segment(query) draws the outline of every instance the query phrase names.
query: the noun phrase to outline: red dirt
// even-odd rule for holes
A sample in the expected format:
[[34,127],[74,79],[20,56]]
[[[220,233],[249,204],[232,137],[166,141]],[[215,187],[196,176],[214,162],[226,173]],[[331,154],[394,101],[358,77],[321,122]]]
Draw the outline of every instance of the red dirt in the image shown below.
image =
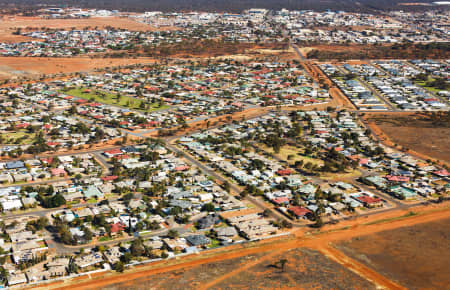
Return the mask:
[[153,63],[157,60],[150,58],[94,58],[84,57],[62,58],[50,58],[28,57],[0,57],[0,78],[25,77],[38,77],[43,74],[51,74],[62,73],[66,74],[76,72],[88,72],[103,68],[109,67],[120,66],[139,63],[140,64]]
[[419,120],[417,113],[405,112],[401,113],[367,113],[363,116],[373,133],[387,146],[402,150],[406,148],[408,153],[422,159],[427,160],[427,159],[436,160],[438,163],[450,165],[450,153],[448,145],[449,144],[450,128],[448,127],[431,126],[430,122]]
[[[145,31],[168,30],[173,30],[173,27],[157,28],[123,17],[98,17],[83,19],[43,19],[39,17],[29,17],[17,16],[15,17],[11,17],[0,22],[0,36],[4,35],[7,36],[12,34],[17,28],[21,28],[24,32],[43,28],[58,29],[83,29],[87,27],[93,28],[103,29],[108,26],[113,28],[117,28],[135,31]],[[1,37],[0,41],[4,41]]]
[[361,236],[336,244],[337,248],[347,255],[394,281],[396,281],[410,289],[445,289],[450,283],[450,277],[447,272],[441,270],[448,268],[450,248],[450,219],[444,219],[417,225],[409,227],[404,227],[363,236]]

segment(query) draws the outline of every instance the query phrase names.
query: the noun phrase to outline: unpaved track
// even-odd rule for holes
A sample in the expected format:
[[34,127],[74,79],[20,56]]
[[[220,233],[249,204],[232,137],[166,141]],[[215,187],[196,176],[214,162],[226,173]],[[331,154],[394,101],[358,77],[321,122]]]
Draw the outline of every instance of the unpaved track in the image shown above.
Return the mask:
[[334,247],[330,246],[331,247],[325,247],[323,248],[319,247],[316,249],[332,260],[342,265],[348,269],[354,272],[360,276],[373,283],[379,287],[387,289],[408,289],[390,280],[377,272],[362,264],[347,256],[343,253],[339,251]]

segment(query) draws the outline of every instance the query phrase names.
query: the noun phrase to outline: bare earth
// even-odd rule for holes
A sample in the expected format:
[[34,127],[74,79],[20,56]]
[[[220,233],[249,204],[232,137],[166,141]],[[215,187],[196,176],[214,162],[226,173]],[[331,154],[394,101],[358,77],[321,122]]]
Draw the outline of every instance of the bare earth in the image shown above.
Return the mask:
[[448,145],[450,142],[450,127],[435,125],[428,121],[421,118],[415,114],[407,113],[390,114],[380,113],[370,113],[367,118],[374,132],[389,145],[393,145],[397,144],[416,152],[425,159],[433,158],[450,164],[450,148]]
[[440,289],[444,289],[450,285],[450,277],[447,270],[450,266],[450,219],[443,220],[386,231],[370,235],[354,238],[349,241],[338,244],[338,248],[348,255],[362,263],[372,268],[378,272],[410,289],[422,289],[427,288]]
[[34,30],[43,28],[62,29],[83,29],[87,27],[102,29],[107,26],[135,31],[143,31],[166,30],[175,29],[170,27],[164,28],[156,28],[146,24],[136,22],[136,21],[127,18],[117,17],[101,17],[85,19],[44,19],[37,17],[26,17],[17,16],[13,17],[5,17],[0,23],[0,42],[16,42],[25,41],[31,39],[21,36],[12,35],[13,32],[20,28],[24,31],[28,29],[32,29]]
[[36,77],[43,74],[69,73],[78,72],[87,72],[102,68],[139,63],[143,64],[156,62],[155,60],[150,58],[94,58],[84,57],[62,58],[46,58],[24,57],[0,57],[0,79],[19,77]]
[[[273,255],[269,252],[265,254],[253,255],[223,261],[215,263],[205,264],[192,268],[166,273],[162,275],[147,276],[142,278],[108,286],[104,288],[113,290],[130,289],[197,289],[201,288],[216,289],[254,289],[290,287],[301,289],[323,288],[328,289],[375,289],[374,285],[318,252],[310,249],[302,248],[288,251],[281,254]],[[277,263],[282,259],[288,260],[283,270]],[[235,269],[239,272],[234,275]]]

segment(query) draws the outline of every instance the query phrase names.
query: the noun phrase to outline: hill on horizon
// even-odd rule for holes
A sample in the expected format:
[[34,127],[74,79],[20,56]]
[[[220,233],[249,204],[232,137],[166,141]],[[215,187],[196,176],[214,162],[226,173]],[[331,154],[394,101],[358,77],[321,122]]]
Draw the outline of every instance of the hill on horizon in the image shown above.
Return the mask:
[[197,11],[220,12],[240,12],[246,9],[253,8],[265,8],[275,10],[279,10],[283,8],[291,10],[312,10],[323,11],[328,9],[335,10],[340,10],[352,12],[373,12],[400,9],[404,10],[419,9],[427,8],[427,6],[407,5],[398,5],[405,2],[412,3],[430,3],[435,0],[410,1],[404,0],[225,0],[123,0],[23,0],[0,0],[4,7],[9,7],[13,5],[24,8],[29,7],[35,8],[49,5],[61,7],[62,6],[71,6],[75,7],[105,9],[135,12],[154,11],[161,11],[165,12],[176,11]]

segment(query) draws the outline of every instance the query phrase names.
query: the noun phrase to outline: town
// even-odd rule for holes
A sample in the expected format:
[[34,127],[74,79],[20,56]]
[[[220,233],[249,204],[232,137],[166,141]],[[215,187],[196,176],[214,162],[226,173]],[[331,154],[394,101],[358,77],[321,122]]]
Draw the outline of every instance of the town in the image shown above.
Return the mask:
[[[10,288],[32,286],[100,273],[123,272],[134,267],[183,257],[228,247],[293,236],[297,230],[308,229],[320,231],[324,227],[398,211],[411,211],[421,206],[446,204],[450,197],[450,172],[446,144],[437,144],[438,156],[404,145],[380,129],[386,116],[413,116],[415,121],[431,122],[436,126],[448,127],[450,102],[450,55],[438,45],[449,45],[448,11],[407,12],[393,11],[378,15],[339,11],[328,12],[251,9],[240,14],[199,12],[151,12],[139,13],[71,8],[46,8],[38,11],[42,21],[87,21],[98,18],[118,17],[152,29],[142,30],[112,27],[15,27],[9,32],[22,41],[0,41],[1,59],[40,58],[47,60],[71,57],[87,59],[157,57],[150,63],[132,63],[64,74],[56,72],[0,79],[0,96],[0,253],[0,284]],[[344,47],[401,45],[434,46],[434,55],[377,58],[356,60],[343,55],[325,60],[316,47],[335,45]],[[222,55],[192,55],[180,48],[196,42],[205,47],[212,42],[236,47]],[[0,21],[13,21],[4,16]]]

